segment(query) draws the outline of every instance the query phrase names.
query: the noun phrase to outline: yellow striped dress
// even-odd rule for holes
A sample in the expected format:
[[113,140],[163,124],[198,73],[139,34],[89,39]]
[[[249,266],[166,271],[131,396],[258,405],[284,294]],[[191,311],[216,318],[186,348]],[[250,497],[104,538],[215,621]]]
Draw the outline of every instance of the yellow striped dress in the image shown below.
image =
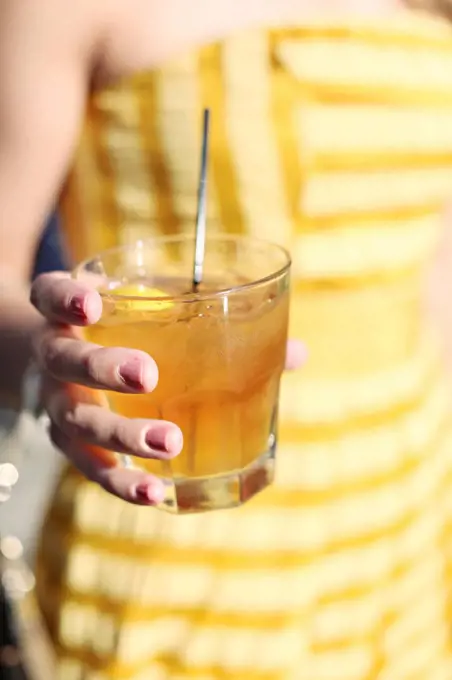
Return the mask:
[[157,72],[139,74],[91,96],[78,152],[61,203],[70,250],[75,260],[112,245],[163,232],[192,232],[194,223],[201,108],[210,105],[213,114],[209,215],[211,231],[245,232],[288,244],[293,256],[292,335],[306,340],[310,359],[304,370],[284,376],[277,475],[273,486],[239,509],[180,517],[122,503],[67,469],[56,491],[44,529],[38,567],[38,595],[58,653],[60,680],[450,680],[452,676],[452,454],[448,397],[434,331],[425,327],[422,312],[423,276],[439,239],[444,205],[452,189],[452,33],[446,24],[414,18],[383,25],[321,23],[246,32],[187,54]]

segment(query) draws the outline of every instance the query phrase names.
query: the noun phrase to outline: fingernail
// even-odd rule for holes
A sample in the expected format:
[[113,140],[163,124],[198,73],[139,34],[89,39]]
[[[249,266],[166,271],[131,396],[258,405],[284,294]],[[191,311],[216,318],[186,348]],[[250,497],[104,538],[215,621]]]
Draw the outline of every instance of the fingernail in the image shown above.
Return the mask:
[[70,300],[69,305],[69,312],[73,315],[78,317],[84,320],[86,319],[86,314],[84,308],[84,298],[75,297]]
[[150,493],[151,489],[148,484],[139,484],[135,489],[135,495],[138,501],[139,500],[145,501],[149,501],[151,500]]
[[123,365],[119,369],[119,375],[122,381],[130,388],[136,391],[141,391],[143,388],[142,371],[142,367],[141,363],[139,359],[135,360],[132,360]]
[[158,428],[153,428],[146,433],[145,440],[148,447],[155,450],[163,452],[168,452],[167,437],[167,432],[163,431]]
[[145,440],[147,445],[154,450],[166,453],[178,453],[182,447],[182,433],[177,429],[170,429],[169,431],[165,428],[153,428],[146,433]]
[[156,504],[160,503],[164,500],[165,496],[165,492],[164,487],[156,484],[142,483],[136,486],[134,493],[136,500]]
[[175,454],[175,455],[179,454],[182,449],[183,443],[183,437],[182,433],[179,429],[175,428],[166,433],[166,441],[167,451]]

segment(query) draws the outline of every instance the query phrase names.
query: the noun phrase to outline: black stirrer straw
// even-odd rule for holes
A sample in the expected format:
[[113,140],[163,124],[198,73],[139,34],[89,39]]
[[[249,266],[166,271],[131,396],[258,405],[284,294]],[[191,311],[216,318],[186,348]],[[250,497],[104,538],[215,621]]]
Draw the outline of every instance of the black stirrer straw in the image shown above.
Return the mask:
[[203,118],[202,146],[201,153],[201,163],[198,188],[197,201],[197,212],[195,236],[195,245],[192,284],[193,291],[196,292],[203,278],[203,271],[205,252],[206,230],[206,209],[207,187],[207,174],[210,120],[210,109],[204,109]]

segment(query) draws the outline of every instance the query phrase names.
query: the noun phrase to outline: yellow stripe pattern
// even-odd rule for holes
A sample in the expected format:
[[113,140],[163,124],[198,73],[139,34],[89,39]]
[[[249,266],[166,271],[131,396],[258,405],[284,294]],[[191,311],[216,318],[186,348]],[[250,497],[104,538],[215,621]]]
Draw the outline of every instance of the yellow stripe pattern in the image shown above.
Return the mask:
[[452,35],[447,25],[413,17],[390,25],[316,24],[247,32],[184,56],[159,71],[142,74],[93,95],[76,159],[61,202],[67,238],[74,260],[116,243],[126,243],[147,235],[193,229],[201,108],[210,105],[213,113],[209,214],[211,230],[257,234],[289,245],[294,263],[291,333],[306,340],[310,354],[306,369],[283,380],[277,480],[272,487],[238,510],[177,518],[121,503],[69,470],[61,478],[46,524],[38,568],[40,603],[59,652],[61,680],[448,680],[452,675],[450,620],[452,613],[452,436],[448,394],[435,337],[422,320],[422,276],[439,241],[442,209],[452,187]]

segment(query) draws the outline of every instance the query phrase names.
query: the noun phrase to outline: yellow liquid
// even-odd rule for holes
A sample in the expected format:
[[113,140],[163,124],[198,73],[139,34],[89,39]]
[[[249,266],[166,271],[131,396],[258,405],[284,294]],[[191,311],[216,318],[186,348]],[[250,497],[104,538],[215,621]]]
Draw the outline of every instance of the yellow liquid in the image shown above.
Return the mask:
[[[182,453],[170,462],[136,460],[137,465],[166,479],[168,492],[164,507],[171,512],[191,512],[240,504],[272,481],[274,466],[274,448],[279,382],[285,359],[288,310],[288,293],[280,283],[260,289],[188,303],[182,300],[160,304],[152,301],[110,299],[105,295],[103,319],[86,331],[87,340],[106,346],[120,346],[144,350],[154,358],[159,368],[159,382],[153,393],[146,395],[108,394],[109,404],[114,411],[131,418],[159,418],[175,422],[181,429],[185,438]],[[177,281],[158,282],[158,288],[172,295],[183,293],[188,287]],[[128,282],[129,291],[144,283]]]

